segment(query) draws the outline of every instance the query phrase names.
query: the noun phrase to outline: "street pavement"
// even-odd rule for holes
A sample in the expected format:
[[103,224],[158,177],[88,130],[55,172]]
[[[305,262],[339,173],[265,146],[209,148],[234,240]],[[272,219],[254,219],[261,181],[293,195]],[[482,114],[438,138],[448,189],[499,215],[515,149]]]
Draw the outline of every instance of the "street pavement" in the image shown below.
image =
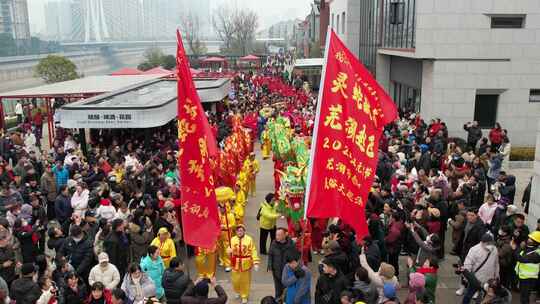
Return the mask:
[[[259,226],[256,217],[260,203],[264,200],[264,196],[268,193],[273,191],[273,163],[271,159],[263,160],[257,146],[257,159],[259,160],[261,167],[257,180],[257,189],[255,197],[250,197],[246,208],[245,217],[245,222],[248,233],[254,240],[258,248],[259,240]],[[458,278],[455,274],[452,264],[456,262],[456,257],[447,255],[446,259],[441,262],[440,268],[438,273],[437,304],[456,303],[461,303],[462,297],[455,296],[455,291],[458,287]],[[259,303],[261,299],[265,296],[274,294],[273,281],[271,273],[266,271],[267,265],[267,256],[263,255],[261,259],[260,271],[252,273],[252,282],[249,303]],[[228,303],[240,303],[240,300],[236,299],[230,281],[230,273],[225,273],[222,268],[218,267],[217,277],[218,283],[222,285],[226,291],[229,297]],[[521,202],[521,196],[528,180],[532,173],[532,169],[520,169],[511,171],[517,178],[517,186],[516,202]],[[322,257],[315,255],[314,260],[309,266],[313,274],[312,291],[312,302],[314,302],[315,283],[318,277],[317,264]],[[406,261],[405,257],[401,257],[400,282],[405,282],[405,273]],[[191,276],[195,277],[196,270],[194,266],[193,259],[191,259],[189,265]],[[403,288],[398,292],[401,301],[406,298],[407,290]],[[513,299],[513,303],[519,303],[519,294],[514,294]],[[451,238],[447,237],[446,247],[450,248]],[[278,226],[285,226],[285,221],[278,222]]]

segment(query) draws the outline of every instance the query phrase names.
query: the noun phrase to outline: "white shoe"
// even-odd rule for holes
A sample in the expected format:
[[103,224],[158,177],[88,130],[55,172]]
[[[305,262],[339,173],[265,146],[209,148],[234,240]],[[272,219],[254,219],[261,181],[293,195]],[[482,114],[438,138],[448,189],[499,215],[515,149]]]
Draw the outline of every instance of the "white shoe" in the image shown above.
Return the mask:
[[231,271],[231,267],[226,267],[225,270],[225,272],[230,272]]
[[473,294],[473,299],[477,299],[479,295],[479,292],[475,292],[474,296]]
[[458,296],[462,296],[464,294],[465,288],[466,287],[461,287],[454,293]]

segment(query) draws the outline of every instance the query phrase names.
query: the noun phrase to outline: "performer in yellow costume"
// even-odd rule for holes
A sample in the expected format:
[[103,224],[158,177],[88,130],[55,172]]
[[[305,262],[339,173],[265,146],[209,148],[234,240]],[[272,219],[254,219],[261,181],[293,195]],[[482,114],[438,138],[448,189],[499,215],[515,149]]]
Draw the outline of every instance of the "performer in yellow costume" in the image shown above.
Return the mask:
[[208,249],[197,247],[195,249],[195,263],[199,278],[214,278],[216,271],[216,261],[217,257],[216,250],[216,246],[212,247],[214,248]]
[[261,136],[261,148],[262,156],[263,160],[269,159],[271,156],[271,142],[269,137],[268,130],[265,129],[262,133]]
[[150,244],[159,248],[160,255],[166,268],[168,268],[171,259],[177,256],[174,242],[167,228],[165,227],[161,227],[158,232],[157,236]]
[[236,228],[236,235],[231,240],[231,247],[229,250],[232,256],[232,263],[233,269],[231,274],[231,278],[234,291],[238,294],[242,301],[242,303],[247,303],[249,295],[251,283],[251,272],[252,268],[256,271],[258,271],[259,263],[259,258],[255,244],[252,238],[245,234],[245,229],[244,225],[238,225]]
[[239,172],[236,183],[236,197],[235,202],[233,207],[233,211],[236,220],[236,224],[243,224],[243,222],[245,211],[245,207],[247,203],[247,175],[244,171],[244,166],[243,169]]
[[254,151],[249,156],[244,162],[243,166],[243,170],[245,170],[247,174],[248,185],[247,188],[250,195],[250,196],[254,197],[256,192],[256,176],[260,170],[260,166],[258,160],[256,160]]
[[217,246],[220,266],[224,266],[227,273],[231,270],[231,263],[230,256],[227,252],[227,250],[230,246],[230,241],[233,235],[236,224],[235,217],[231,210],[230,201],[234,200],[235,197],[234,192],[230,187],[218,187],[215,191],[218,204],[219,216],[221,228],[221,233],[219,237]]

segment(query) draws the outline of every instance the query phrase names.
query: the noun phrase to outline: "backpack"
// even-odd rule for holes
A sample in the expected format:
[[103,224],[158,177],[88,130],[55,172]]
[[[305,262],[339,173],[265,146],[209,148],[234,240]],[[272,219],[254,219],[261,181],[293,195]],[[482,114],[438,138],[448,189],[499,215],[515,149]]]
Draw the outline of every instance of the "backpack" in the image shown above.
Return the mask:
[[262,207],[261,206],[258,210],[256,217],[257,221],[260,221]]

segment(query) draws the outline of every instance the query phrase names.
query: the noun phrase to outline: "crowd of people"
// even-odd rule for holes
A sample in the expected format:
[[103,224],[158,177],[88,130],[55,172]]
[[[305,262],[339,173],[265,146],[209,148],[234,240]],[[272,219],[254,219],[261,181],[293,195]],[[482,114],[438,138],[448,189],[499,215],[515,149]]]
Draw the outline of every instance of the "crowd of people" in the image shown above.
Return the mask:
[[[280,173],[284,164],[274,157],[275,191],[266,195],[256,216],[260,224],[260,240],[258,247],[244,224],[245,206],[255,194],[255,178],[260,168],[253,152],[253,142],[261,140],[264,159],[273,157],[265,133],[267,122],[280,118],[289,121],[294,137],[308,140],[313,131],[315,96],[285,81],[282,66],[291,60],[290,55],[272,57],[261,74],[241,73],[234,78],[229,99],[208,116],[223,154],[216,177],[218,207],[222,233],[214,248],[188,248],[182,241],[179,177],[176,165],[177,138],[175,122],[151,131],[150,136],[129,130],[92,130],[89,150],[83,155],[77,136],[66,130],[59,132],[49,152],[40,149],[41,111],[21,112],[22,129],[0,138],[0,303],[114,303],[227,303],[228,296],[215,279],[217,265],[231,274],[232,288],[243,303],[248,301],[251,285],[251,271],[264,267],[273,276],[275,295],[263,298],[260,303],[328,304],[368,303],[435,303],[439,263],[456,255],[455,269],[462,287],[455,293],[463,297],[463,303],[510,303],[513,290],[519,289],[521,303],[529,303],[533,292],[537,291],[540,266],[540,231],[529,231],[516,200],[516,178],[508,170],[510,142],[507,132],[497,124],[485,138],[476,121],[464,124],[467,140],[449,137],[445,122],[433,118],[428,124],[417,113],[401,112],[399,120],[386,127],[381,140],[375,179],[366,206],[369,235],[358,240],[349,226],[337,219],[297,219],[280,205],[286,198],[281,193]],[[195,256],[197,274],[192,278],[186,273],[184,258]],[[406,297],[398,298],[398,289],[407,289]],[[315,274],[309,266],[315,261],[320,261]],[[208,298],[210,288],[216,291],[217,297]],[[287,226],[277,226],[280,219],[286,218]],[[259,253],[267,257],[267,265],[263,265]],[[241,146],[241,157],[234,153]],[[529,204],[525,194],[522,204]]]

